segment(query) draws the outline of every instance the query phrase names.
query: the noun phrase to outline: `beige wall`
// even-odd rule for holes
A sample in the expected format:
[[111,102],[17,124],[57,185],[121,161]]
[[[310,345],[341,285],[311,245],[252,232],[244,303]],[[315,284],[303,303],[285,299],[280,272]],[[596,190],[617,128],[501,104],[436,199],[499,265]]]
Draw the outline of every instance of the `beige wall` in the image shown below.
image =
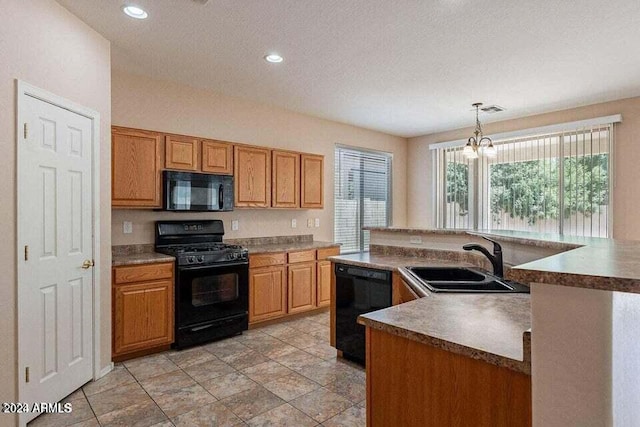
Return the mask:
[[[233,212],[216,214],[174,213],[133,210],[113,210],[113,244],[153,243],[153,221],[162,219],[201,218],[223,219],[227,238],[301,234],[313,234],[317,240],[333,240],[333,188],[334,148],[336,143],[373,149],[393,153],[393,221],[396,226],[404,226],[406,221],[406,139],[275,108],[181,85],[114,71],[112,75],[112,104],[113,124],[118,125],[212,138],[236,142],[321,154],[325,155],[325,208],[321,210],[246,210],[238,209]],[[133,234],[122,234],[124,220],[133,222]],[[320,218],[320,228],[307,228],[307,218]],[[231,230],[231,219],[239,219],[239,230],[235,232]],[[291,219],[297,219],[297,229],[291,229]]]
[[[0,163],[0,191],[2,198],[0,205],[0,272],[0,342],[0,401],[17,401],[16,293],[16,157],[15,112],[16,92],[15,79],[19,79],[97,111],[101,114],[101,163],[106,166],[101,169],[101,192],[103,209],[100,213],[102,257],[96,262],[101,271],[101,293],[103,313],[102,332],[102,366],[110,362],[110,266],[111,262],[110,243],[111,232],[110,205],[110,74],[110,46],[109,42],[52,0],[0,0],[0,145],[2,152]],[[0,414],[0,425],[11,424],[8,415]]]
[[[640,199],[638,191],[638,182],[640,182],[640,121],[640,97],[638,97],[543,114],[523,118],[485,124],[484,129],[486,134],[505,132],[621,113],[624,121],[616,125],[615,132],[613,166],[614,175],[613,204],[613,238],[640,240],[640,228],[638,224],[638,213],[640,209]],[[465,128],[418,137],[409,139],[408,152],[408,190],[407,222],[410,227],[434,228],[433,177],[432,153],[428,148],[429,144],[466,138],[472,134],[473,128]]]

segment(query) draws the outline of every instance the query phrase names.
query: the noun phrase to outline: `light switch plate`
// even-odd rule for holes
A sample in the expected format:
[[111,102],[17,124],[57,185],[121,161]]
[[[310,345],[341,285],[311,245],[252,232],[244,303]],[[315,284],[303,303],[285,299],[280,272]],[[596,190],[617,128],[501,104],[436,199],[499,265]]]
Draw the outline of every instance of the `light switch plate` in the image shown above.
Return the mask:
[[296,228],[297,226],[297,221],[296,219],[292,219],[291,222],[291,228]]
[[420,236],[410,236],[410,243],[413,244],[422,244],[422,237]]
[[132,234],[133,232],[133,226],[131,221],[124,221],[123,224],[123,233],[126,234]]
[[315,218],[315,226],[316,228],[320,227],[320,220],[319,218]]
[[313,226],[313,220],[312,218],[308,218],[307,221],[307,226],[308,228],[312,228]]
[[232,231],[238,231],[239,227],[239,221],[237,220],[232,220]]

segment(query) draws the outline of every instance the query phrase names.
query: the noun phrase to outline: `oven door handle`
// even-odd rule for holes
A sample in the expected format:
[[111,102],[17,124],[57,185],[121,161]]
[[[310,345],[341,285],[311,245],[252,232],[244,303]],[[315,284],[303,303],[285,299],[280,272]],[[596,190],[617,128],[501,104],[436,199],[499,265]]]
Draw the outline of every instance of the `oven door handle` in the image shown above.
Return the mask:
[[219,263],[214,265],[194,266],[183,266],[179,267],[179,271],[197,271],[201,270],[210,269],[214,270],[223,267],[248,266],[248,262],[232,262],[228,263]]
[[190,328],[189,331],[192,332],[196,332],[210,328],[214,326],[214,324],[210,324],[208,325],[201,326]]
[[219,210],[222,210],[224,206],[224,189],[222,184],[219,185],[218,196],[218,204]]

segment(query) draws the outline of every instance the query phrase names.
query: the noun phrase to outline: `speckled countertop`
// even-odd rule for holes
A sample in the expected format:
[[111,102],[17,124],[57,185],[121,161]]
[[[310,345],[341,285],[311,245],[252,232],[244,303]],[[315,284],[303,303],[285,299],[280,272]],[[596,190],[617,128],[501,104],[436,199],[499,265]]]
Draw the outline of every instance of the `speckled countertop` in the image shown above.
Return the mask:
[[[403,268],[407,266],[476,266],[473,258],[465,260],[460,259],[461,254],[451,251],[433,251],[413,250],[423,256],[408,256],[412,251],[389,247],[385,249],[377,247],[377,251],[386,250],[392,253],[361,253],[329,257],[332,262],[400,272],[405,280],[421,298],[413,301],[360,316],[359,322],[364,325],[423,343],[521,372],[530,374],[530,339],[531,315],[529,294],[435,294],[414,283],[411,277],[404,276]],[[428,258],[424,256],[437,254],[438,258]]]
[[330,247],[338,247],[340,246],[333,242],[315,241],[311,241],[307,242],[276,243],[264,244],[242,245],[248,250],[250,254],[267,253],[283,252],[303,250],[318,249]]
[[513,267],[506,276],[510,279],[535,286],[539,284],[548,284],[620,292],[640,293],[640,241],[630,241],[599,238],[564,236],[556,234],[547,234],[511,231],[487,231],[393,228],[370,228],[371,231],[411,234],[457,234],[464,233],[488,236],[500,241],[510,242],[539,247],[561,248],[564,252]]
[[121,245],[112,247],[112,266],[119,266],[145,264],[151,263],[170,262],[176,261],[173,256],[158,253],[154,251],[154,245],[150,245]]
[[[334,242],[314,241],[312,235],[297,235],[295,236],[278,236],[259,238],[233,239],[225,240],[225,243],[242,245],[243,247],[247,248],[250,254],[284,252],[302,250],[318,249],[332,247],[340,247]],[[112,247],[112,266],[117,266],[143,264],[159,262],[170,262],[176,259],[172,256],[154,252],[154,244],[139,244],[137,245],[120,245]]]
[[462,355],[528,374],[531,370],[530,353],[530,301],[529,294],[431,294],[426,297],[363,315],[359,317],[359,323],[367,326]]
[[447,259],[443,257],[439,259],[431,258],[414,257],[405,255],[381,254],[374,254],[368,253],[359,253],[329,257],[328,259],[334,262],[370,268],[394,271],[401,267],[412,266],[435,266],[433,267],[454,265],[465,266],[474,266],[475,264],[454,259]]

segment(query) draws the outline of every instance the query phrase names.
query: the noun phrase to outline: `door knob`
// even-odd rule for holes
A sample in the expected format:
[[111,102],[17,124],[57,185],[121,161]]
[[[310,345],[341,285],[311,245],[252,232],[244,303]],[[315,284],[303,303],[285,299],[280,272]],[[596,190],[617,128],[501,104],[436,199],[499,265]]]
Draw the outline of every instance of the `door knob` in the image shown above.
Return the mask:
[[83,270],[84,269],[88,269],[94,266],[94,261],[92,260],[85,260],[82,265]]

